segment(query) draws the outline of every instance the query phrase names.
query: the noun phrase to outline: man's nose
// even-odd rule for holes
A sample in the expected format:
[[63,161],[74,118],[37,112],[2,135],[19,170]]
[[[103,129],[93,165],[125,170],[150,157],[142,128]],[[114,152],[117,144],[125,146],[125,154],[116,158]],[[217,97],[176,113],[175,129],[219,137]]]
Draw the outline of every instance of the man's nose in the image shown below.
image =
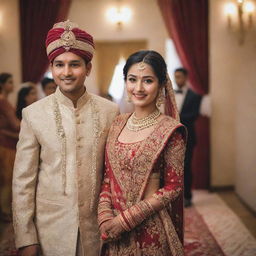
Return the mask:
[[70,76],[72,74],[72,70],[67,64],[64,68],[64,72],[63,72],[65,76]]

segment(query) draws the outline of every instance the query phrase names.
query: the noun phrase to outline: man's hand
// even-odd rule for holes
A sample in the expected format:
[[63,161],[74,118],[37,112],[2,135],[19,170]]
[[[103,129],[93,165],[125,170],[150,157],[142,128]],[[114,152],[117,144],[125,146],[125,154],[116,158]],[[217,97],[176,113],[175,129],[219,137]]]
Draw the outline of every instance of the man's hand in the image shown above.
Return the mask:
[[34,245],[32,245],[20,248],[19,251],[19,256],[39,256],[40,246],[36,244]]

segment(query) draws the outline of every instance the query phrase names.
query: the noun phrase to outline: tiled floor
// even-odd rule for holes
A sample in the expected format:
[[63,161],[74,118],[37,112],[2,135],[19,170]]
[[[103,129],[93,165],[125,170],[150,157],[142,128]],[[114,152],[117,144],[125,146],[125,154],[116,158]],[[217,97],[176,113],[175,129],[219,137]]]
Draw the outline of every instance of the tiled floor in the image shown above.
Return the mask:
[[242,221],[247,228],[252,234],[256,239],[256,213],[252,212],[239,198],[235,193],[234,191],[224,191],[222,192],[218,192],[218,194],[225,202],[236,214]]

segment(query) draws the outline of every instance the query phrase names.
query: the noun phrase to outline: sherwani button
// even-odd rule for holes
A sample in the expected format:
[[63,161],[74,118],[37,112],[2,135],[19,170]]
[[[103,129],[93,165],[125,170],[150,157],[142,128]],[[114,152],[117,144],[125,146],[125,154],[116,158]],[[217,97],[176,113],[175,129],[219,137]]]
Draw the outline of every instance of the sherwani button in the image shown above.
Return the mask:
[[77,138],[77,141],[79,141],[84,137],[81,136]]
[[76,124],[80,124],[80,120],[78,119],[76,122]]

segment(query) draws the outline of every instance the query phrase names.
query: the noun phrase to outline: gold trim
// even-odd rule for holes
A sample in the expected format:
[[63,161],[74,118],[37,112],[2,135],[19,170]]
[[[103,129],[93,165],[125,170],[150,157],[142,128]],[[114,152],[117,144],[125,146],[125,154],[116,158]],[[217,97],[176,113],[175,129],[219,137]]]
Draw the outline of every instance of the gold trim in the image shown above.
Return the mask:
[[170,218],[169,214],[168,214],[166,209],[162,209],[159,213],[161,219],[165,230],[171,252],[173,256],[184,256],[184,251],[183,246],[176,231],[172,221]]
[[97,160],[97,152],[98,148],[99,140],[100,137],[103,132],[100,125],[99,114],[99,110],[96,103],[93,99],[90,99],[90,103],[92,111],[91,110],[93,122],[93,130],[94,134],[93,135],[94,139],[92,155],[92,163],[91,182],[91,195],[90,210],[93,212],[95,206],[96,198],[96,180]]
[[[75,39],[75,42],[73,39],[73,35],[72,37],[73,32],[71,31],[66,31],[62,34],[66,33],[65,34],[63,37],[63,38],[58,39],[50,43],[47,48],[47,55],[48,55],[53,51],[58,48],[62,47],[67,51],[71,49],[71,48],[74,49],[82,50],[88,52],[89,52],[92,54],[94,54],[94,50],[93,46],[87,43]],[[70,36],[70,37],[67,41],[68,36]],[[66,36],[66,40],[65,38]]]
[[78,24],[75,23],[68,20],[65,21],[56,23],[57,24],[54,24],[53,28],[64,28],[66,30],[72,30],[74,28],[79,28]]
[[53,97],[54,109],[54,114],[57,131],[57,134],[59,138],[61,145],[61,155],[62,159],[61,164],[62,180],[63,190],[64,195],[67,195],[66,190],[66,137],[64,129],[62,123],[62,118],[58,102],[56,97]]

